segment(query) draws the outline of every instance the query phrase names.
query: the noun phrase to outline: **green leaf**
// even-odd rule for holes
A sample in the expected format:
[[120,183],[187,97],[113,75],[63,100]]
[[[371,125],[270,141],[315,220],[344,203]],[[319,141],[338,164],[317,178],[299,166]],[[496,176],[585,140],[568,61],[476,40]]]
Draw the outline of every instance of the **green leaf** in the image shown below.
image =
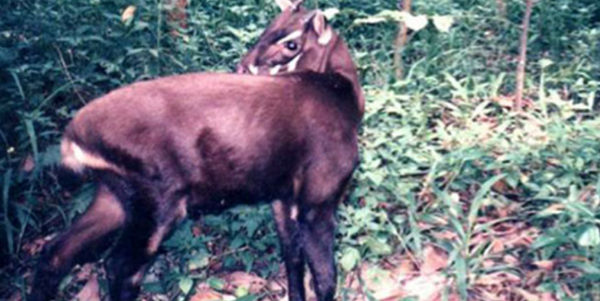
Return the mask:
[[9,194],[12,181],[12,169],[8,169],[4,174],[3,178],[2,187],[2,196],[4,223],[3,227],[5,231],[6,238],[8,251],[12,254],[14,250],[14,238],[12,232],[13,225],[11,223],[9,217]]
[[421,30],[427,26],[428,22],[427,16],[423,15],[418,15],[414,16],[410,14],[406,14],[404,18],[405,23],[407,27],[414,31],[418,31]]
[[236,301],[253,301],[258,300],[258,297],[256,295],[252,294],[248,294],[246,295],[245,295],[236,299]]
[[178,284],[180,289],[184,294],[188,294],[191,290],[193,286],[194,282],[192,278],[187,277],[183,277],[179,279],[179,283]]
[[453,16],[442,16],[436,15],[431,17],[433,18],[432,19],[435,27],[441,32],[449,32],[450,28],[453,24],[454,20]]
[[600,245],[600,230],[597,226],[593,225],[588,225],[580,235],[578,240],[578,244],[584,247],[596,246]]
[[470,230],[473,226],[477,217],[478,212],[482,205],[486,195],[494,184],[505,177],[504,173],[493,177],[487,180],[481,187],[475,196],[471,204],[468,217],[468,222],[469,228]]
[[335,16],[336,15],[340,12],[338,8],[328,8],[324,10],[323,9],[323,14],[327,20],[332,20]]
[[202,252],[201,252],[197,254],[190,260],[189,261],[188,266],[189,270],[194,270],[203,268],[209,265],[209,254]]
[[392,253],[392,249],[388,244],[372,237],[367,239],[366,244],[370,251],[378,255],[387,255]]
[[554,61],[547,59],[543,58],[545,59],[538,60],[540,61],[538,62],[541,68],[544,69],[552,65]]
[[463,255],[459,253],[455,260],[455,265],[457,281],[458,289],[461,296],[462,300],[467,300],[468,293],[467,288],[468,288],[467,279],[467,264],[466,260]]
[[348,247],[343,250],[342,256],[339,263],[346,272],[350,271],[357,265],[361,258],[360,252],[355,248],[351,247]]
[[579,269],[587,274],[596,275],[600,275],[600,268],[588,262],[575,261],[571,261],[567,263],[567,267],[568,266],[574,267]]
[[216,290],[223,290],[225,286],[225,282],[221,279],[213,277],[210,277],[207,281],[208,285],[212,288]]
[[235,289],[234,294],[235,296],[239,298],[247,296],[249,294],[249,290],[248,287],[243,286],[239,286]]
[[531,248],[533,250],[544,248],[549,246],[558,245],[559,245],[566,242],[567,240],[568,239],[564,236],[557,237],[552,235],[542,234],[544,235],[541,235],[532,243]]

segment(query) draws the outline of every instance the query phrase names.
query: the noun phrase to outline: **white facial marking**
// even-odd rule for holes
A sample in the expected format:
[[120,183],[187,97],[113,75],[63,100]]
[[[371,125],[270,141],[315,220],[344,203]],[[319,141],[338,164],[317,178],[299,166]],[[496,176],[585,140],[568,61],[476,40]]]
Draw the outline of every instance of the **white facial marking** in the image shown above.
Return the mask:
[[290,218],[293,220],[297,220],[298,214],[298,206],[296,205],[292,205],[290,212]]
[[294,71],[296,68],[299,60],[302,55],[300,54],[299,54],[287,64],[287,71],[290,72]]
[[282,44],[288,41],[293,40],[302,36],[302,31],[300,30],[296,30],[285,37],[281,39],[276,43],[278,44]]
[[318,43],[321,45],[326,45],[331,41],[333,34],[332,36],[332,31],[329,27],[328,29],[326,29],[318,39]]
[[281,65],[277,65],[275,66],[269,69],[271,70],[269,71],[270,75],[276,75],[279,71],[281,67]]
[[251,65],[248,66],[248,68],[251,73],[251,74],[256,75],[257,75],[259,71],[257,67],[251,64]]

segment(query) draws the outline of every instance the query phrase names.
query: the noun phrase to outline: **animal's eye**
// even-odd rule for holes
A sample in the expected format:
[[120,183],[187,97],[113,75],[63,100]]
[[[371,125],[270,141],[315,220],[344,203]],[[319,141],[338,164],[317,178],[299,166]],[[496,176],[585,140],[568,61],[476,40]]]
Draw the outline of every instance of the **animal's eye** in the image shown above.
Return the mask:
[[298,49],[298,44],[296,42],[292,41],[289,41],[285,43],[285,47],[289,50],[294,51]]

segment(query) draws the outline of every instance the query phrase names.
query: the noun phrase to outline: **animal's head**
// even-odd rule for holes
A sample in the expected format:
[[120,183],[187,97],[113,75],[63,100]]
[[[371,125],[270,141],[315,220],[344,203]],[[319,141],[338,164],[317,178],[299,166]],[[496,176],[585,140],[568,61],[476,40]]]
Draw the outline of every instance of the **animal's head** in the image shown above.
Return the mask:
[[275,0],[283,12],[267,27],[256,44],[245,56],[238,65],[237,73],[260,75],[273,75],[295,71],[311,71],[321,73],[336,73],[345,77],[352,82],[360,112],[364,112],[364,99],[360,85],[356,68],[346,45],[328,23],[323,13],[319,10],[308,10],[302,7],[302,0],[297,0],[293,3],[289,0]]
[[323,13],[318,10],[306,10],[302,5],[302,0],[291,2],[287,0],[277,0],[282,12],[269,26],[264,32],[257,43],[238,65],[238,73],[261,74],[268,74],[272,75],[284,72],[289,72],[297,70],[311,70],[317,72],[325,72],[327,67],[325,63],[337,40],[337,35],[327,23]]

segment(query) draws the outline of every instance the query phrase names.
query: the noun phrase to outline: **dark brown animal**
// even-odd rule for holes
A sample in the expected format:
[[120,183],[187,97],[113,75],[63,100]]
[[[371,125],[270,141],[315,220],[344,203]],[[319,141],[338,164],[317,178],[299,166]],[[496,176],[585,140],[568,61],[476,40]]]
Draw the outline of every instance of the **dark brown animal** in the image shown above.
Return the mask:
[[[240,203],[272,202],[288,274],[290,301],[305,300],[302,278],[305,260],[313,273],[318,300],[332,300],[335,293],[335,270],[333,248],[336,207],[358,161],[357,130],[363,111],[363,100],[354,65],[344,44],[327,24],[319,11],[306,11],[297,4],[290,4],[265,32],[256,46],[242,62],[240,70],[293,72],[275,76],[258,76],[227,74],[187,74],[138,83],[114,91],[82,108],[65,131],[61,145],[62,165],[74,172],[92,174],[99,184],[93,204],[72,226],[47,245],[40,259],[29,300],[47,300],[53,297],[60,281],[75,264],[92,261],[118,237],[106,264],[111,300],[134,300],[138,294],[141,281],[161,242],[189,210],[221,209]],[[292,40],[297,41],[298,47],[284,47]]]

